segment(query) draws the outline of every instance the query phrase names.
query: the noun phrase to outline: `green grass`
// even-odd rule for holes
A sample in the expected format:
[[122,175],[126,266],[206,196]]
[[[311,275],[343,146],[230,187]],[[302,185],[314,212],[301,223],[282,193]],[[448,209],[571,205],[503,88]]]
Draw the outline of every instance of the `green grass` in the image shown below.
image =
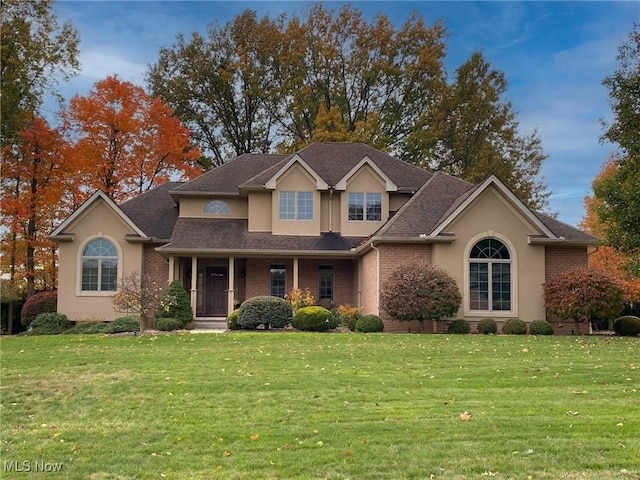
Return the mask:
[[[112,337],[91,335],[2,338],[1,415],[2,478],[129,479],[473,479],[640,479],[640,338],[436,335],[243,333]],[[63,464],[62,473],[35,473],[36,461]],[[17,472],[13,462],[30,462],[31,473]],[[472,415],[468,422],[459,417],[464,410]]]

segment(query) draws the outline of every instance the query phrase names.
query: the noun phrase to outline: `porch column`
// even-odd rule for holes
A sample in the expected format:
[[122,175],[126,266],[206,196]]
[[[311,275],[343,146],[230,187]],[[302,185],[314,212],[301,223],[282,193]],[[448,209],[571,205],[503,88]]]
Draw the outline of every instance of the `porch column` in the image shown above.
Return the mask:
[[299,287],[298,277],[299,273],[299,266],[298,259],[296,256],[293,260],[293,289],[298,289]]
[[191,278],[190,301],[193,312],[195,318],[196,315],[197,301],[197,257],[193,256],[191,259],[192,266],[191,269]]
[[168,283],[172,282],[174,280],[175,276],[175,257],[171,255],[168,259]]
[[227,315],[231,313],[234,309],[235,291],[235,259],[232,255],[230,258],[229,256],[228,271],[228,282],[227,297],[228,301],[227,310]]

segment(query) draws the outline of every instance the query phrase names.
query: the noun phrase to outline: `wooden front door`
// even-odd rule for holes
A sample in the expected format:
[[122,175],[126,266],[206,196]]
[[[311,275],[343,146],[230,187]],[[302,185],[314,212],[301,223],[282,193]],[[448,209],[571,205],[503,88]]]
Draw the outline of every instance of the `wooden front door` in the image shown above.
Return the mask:
[[228,278],[228,271],[227,267],[213,266],[207,266],[205,269],[205,316],[227,316],[227,300]]

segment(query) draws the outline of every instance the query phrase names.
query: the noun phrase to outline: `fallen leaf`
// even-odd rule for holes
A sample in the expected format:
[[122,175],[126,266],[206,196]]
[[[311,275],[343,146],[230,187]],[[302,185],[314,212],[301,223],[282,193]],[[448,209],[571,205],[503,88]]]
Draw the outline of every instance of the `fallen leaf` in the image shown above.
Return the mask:
[[258,440],[259,436],[258,434],[253,434],[255,435],[250,436],[250,438],[253,442],[254,441]]
[[471,414],[466,411],[460,414],[460,419],[463,421],[469,421],[471,417]]

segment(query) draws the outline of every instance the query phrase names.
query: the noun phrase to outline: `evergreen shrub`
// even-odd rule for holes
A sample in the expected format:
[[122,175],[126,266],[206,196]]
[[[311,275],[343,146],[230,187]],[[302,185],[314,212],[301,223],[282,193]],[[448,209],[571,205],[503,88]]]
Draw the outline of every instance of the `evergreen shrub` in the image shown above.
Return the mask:
[[60,334],[72,327],[72,324],[66,315],[53,312],[46,312],[44,313],[40,313],[31,323],[29,333],[31,335],[37,335]]
[[189,296],[180,281],[176,280],[171,282],[167,289],[160,299],[158,307],[156,311],[156,317],[161,318],[174,318],[180,322],[180,329],[193,320],[193,311],[190,302]]
[[615,331],[617,335],[624,336],[635,336],[640,335],[640,318],[630,315],[626,315],[628,316],[623,316],[616,319],[613,326]]
[[363,316],[357,320],[355,327],[355,331],[364,333],[381,332],[384,330],[384,324],[382,320],[377,315],[369,314]]
[[478,333],[483,334],[497,334],[497,325],[494,319],[490,318],[486,318],[479,321],[477,325],[477,329]]
[[554,332],[553,327],[550,323],[545,320],[534,320],[529,327],[529,333],[533,335],[553,335]]
[[329,330],[329,328],[333,318],[332,312],[323,307],[317,306],[309,306],[298,309],[292,320],[292,325],[295,329],[305,331],[315,331],[320,332]]
[[116,319],[110,322],[106,323],[105,330],[106,333],[115,333],[132,332],[136,332],[140,331],[140,323],[139,319],[135,316],[124,316]]
[[156,317],[154,321],[154,329],[161,331],[173,331],[181,329],[183,325],[181,321],[175,318],[167,317]]
[[64,332],[66,334],[91,334],[106,333],[106,329],[108,325],[104,322],[98,321],[85,321],[81,322],[77,322],[73,327],[69,329]]
[[448,333],[455,334],[468,334],[470,331],[470,323],[463,319],[456,319],[449,324],[448,329]]
[[227,320],[227,328],[230,330],[239,330],[240,328],[238,324],[238,317],[239,309],[237,308],[228,315]]
[[290,323],[293,315],[293,311],[290,303],[279,297],[267,296],[258,296],[249,299],[242,303],[239,309],[238,316],[238,324],[241,329],[255,329],[262,324],[266,328],[284,328]]
[[525,335],[527,332],[527,327],[526,323],[522,320],[518,318],[510,318],[503,324],[502,329],[502,334]]

